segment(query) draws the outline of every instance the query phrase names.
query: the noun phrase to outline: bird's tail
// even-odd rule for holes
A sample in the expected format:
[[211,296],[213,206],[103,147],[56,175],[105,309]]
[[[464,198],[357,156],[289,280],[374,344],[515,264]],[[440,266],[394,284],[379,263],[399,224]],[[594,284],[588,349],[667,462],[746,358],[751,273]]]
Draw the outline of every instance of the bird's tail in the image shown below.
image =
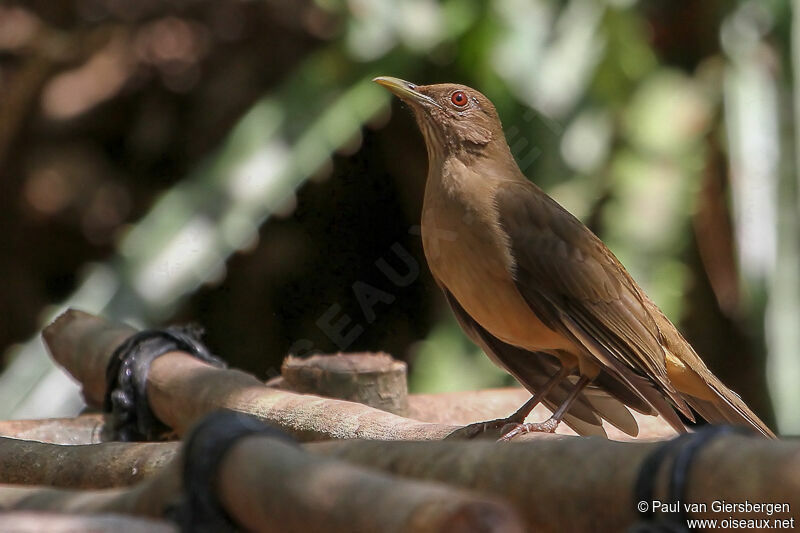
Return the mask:
[[775,434],[767,426],[744,402],[739,395],[728,388],[714,375],[709,372],[704,378],[713,395],[710,399],[704,399],[688,395],[684,396],[688,404],[707,421],[714,424],[729,424],[751,427],[767,437],[776,438]]
[[682,398],[710,424],[729,424],[750,427],[769,438],[775,438],[775,434],[766,425],[745,403],[740,396],[723,384],[709,369],[687,341],[652,302],[648,301],[663,337],[666,360],[666,370],[671,382],[680,393]]

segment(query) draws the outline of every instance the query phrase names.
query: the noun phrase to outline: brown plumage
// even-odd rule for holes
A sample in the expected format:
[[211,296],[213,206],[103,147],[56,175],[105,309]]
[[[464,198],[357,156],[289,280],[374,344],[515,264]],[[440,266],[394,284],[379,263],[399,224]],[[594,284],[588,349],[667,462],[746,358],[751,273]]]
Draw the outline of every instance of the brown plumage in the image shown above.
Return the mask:
[[429,167],[422,218],[423,247],[429,266],[465,332],[498,364],[507,370],[532,393],[534,398],[508,419],[493,421],[497,427],[506,422],[520,423],[540,400],[556,412],[546,424],[518,425],[513,434],[523,430],[553,430],[561,419],[581,434],[603,434],[602,418],[633,436],[639,429],[626,406],[646,414],[661,414],[678,432],[686,430],[676,411],[693,420],[693,410],[710,422],[750,426],[767,436],[775,436],[744,402],[713,375],[679,332],[642,290],[608,248],[591,231],[523,175],[510,152],[496,110],[487,98],[470,87],[451,84],[419,86],[394,78],[382,77],[375,80],[408,103],[424,136],[429,156]]

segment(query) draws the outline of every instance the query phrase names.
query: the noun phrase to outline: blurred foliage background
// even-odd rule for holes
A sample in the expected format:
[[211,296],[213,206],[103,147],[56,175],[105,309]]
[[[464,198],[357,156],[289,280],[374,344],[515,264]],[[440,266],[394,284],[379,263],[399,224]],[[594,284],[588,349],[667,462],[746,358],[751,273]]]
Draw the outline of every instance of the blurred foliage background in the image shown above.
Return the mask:
[[297,0],[67,0],[0,3],[0,342],[5,370],[0,377],[0,418],[69,415],[82,407],[74,385],[50,364],[36,335],[42,324],[68,305],[145,326],[193,319],[206,327],[208,345],[232,363],[265,378],[275,374],[287,352],[384,350],[410,362],[412,391],[469,389],[511,383],[459,331],[425,266],[418,226],[427,160],[422,140],[409,114],[370,79],[388,74],[421,83],[460,82],[478,88],[495,102],[522,170],[599,234],[695,346],[711,368],[769,422],[785,433],[800,434],[800,262],[798,258],[798,137],[794,124],[800,110],[800,94],[793,75],[800,64],[797,11],[788,0]]

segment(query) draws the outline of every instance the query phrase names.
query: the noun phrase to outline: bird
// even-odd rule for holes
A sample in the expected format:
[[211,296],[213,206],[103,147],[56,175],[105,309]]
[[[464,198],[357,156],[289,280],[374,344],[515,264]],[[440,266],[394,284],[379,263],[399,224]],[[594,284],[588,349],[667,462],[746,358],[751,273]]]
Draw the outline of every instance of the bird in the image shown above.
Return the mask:
[[[771,439],[776,436],[742,400],[709,370],[690,344],[649,297],[600,238],[523,174],[510,151],[497,111],[489,99],[474,88],[454,83],[419,85],[394,77],[382,76],[372,80],[397,96],[411,109],[425,142],[429,161],[421,219],[422,244],[426,261],[462,329],[494,362],[513,376],[532,396],[522,407],[506,418],[472,424],[456,432],[461,439],[500,429],[504,441],[526,432],[553,432],[562,421],[581,435],[605,435],[603,419],[634,438],[638,434],[638,423],[626,407],[647,415],[659,415],[680,434],[689,430],[680,415],[695,423],[695,412],[709,423],[746,426]],[[553,412],[544,422],[524,422],[534,407],[541,402]]]

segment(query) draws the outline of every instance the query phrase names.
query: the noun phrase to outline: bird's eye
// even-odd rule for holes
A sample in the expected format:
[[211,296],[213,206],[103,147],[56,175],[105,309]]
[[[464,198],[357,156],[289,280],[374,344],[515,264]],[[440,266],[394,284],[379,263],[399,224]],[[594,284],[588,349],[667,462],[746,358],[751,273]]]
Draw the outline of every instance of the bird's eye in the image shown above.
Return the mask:
[[455,91],[451,96],[451,101],[455,106],[459,107],[463,107],[467,104],[468,100],[466,94],[462,91]]

